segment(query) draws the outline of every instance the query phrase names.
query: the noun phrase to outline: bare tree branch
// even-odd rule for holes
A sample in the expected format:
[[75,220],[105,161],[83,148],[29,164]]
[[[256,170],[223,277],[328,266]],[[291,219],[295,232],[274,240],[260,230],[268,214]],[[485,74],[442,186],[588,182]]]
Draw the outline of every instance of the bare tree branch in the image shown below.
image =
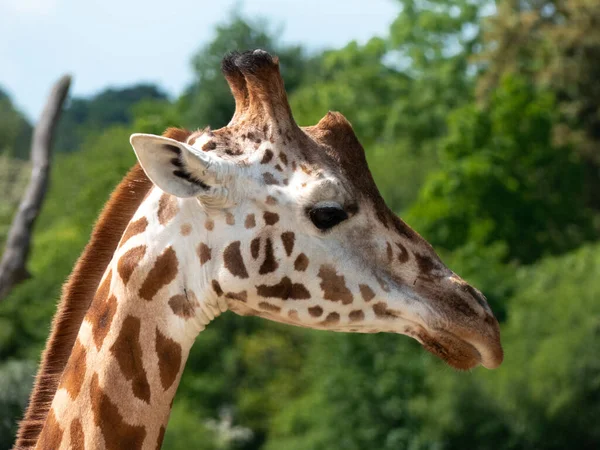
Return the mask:
[[33,226],[41,208],[47,189],[49,178],[51,162],[51,153],[53,137],[71,82],[71,76],[65,75],[58,80],[53,87],[39,121],[34,130],[31,148],[32,175],[10,229],[6,243],[5,250],[0,265],[0,300],[6,297],[12,288],[17,284],[30,277],[26,267],[30,246]]

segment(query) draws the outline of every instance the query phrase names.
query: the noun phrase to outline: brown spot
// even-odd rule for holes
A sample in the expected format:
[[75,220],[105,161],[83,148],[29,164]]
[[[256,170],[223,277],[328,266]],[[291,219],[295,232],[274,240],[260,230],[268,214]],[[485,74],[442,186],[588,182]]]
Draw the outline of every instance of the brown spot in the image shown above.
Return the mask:
[[166,430],[165,426],[161,426],[157,440],[156,450],[161,450]]
[[364,284],[360,284],[359,287],[362,296],[365,302],[369,302],[370,301],[375,297],[375,293],[374,292],[369,286]]
[[266,185],[278,185],[280,184],[278,180],[275,178],[273,174],[269,172],[265,172],[264,174],[263,172],[263,179]]
[[279,155],[279,157],[282,162],[286,167],[288,163],[288,159],[286,154],[282,152]]
[[195,309],[199,304],[198,300],[193,291],[187,291],[185,295],[180,294],[172,296],[169,300],[169,305],[172,309],[173,313],[182,318],[188,319],[194,315]]
[[203,265],[211,259],[211,250],[206,244],[202,243],[200,243],[197,249],[197,253],[199,257],[201,266]]
[[96,426],[100,427],[105,442],[106,450],[114,450],[129,449],[134,450],[141,449],[146,435],[145,427],[131,425],[125,422],[117,407],[105,393],[99,384],[99,375],[95,373],[92,378],[90,389],[91,405]]
[[251,255],[253,259],[257,259],[259,255],[260,245],[260,238],[254,238],[251,242],[250,248],[251,250]]
[[86,349],[81,343],[79,339],[77,339],[63,373],[59,387],[66,389],[71,399],[75,400],[79,394],[83,383],[87,365],[86,364]]
[[387,258],[389,263],[391,263],[393,259],[393,250],[391,245],[388,241],[386,244],[387,252]]
[[277,163],[274,167],[277,171],[282,172],[283,172],[283,168],[278,164]]
[[202,145],[202,150],[206,152],[206,151],[210,151],[216,149],[217,147],[217,145],[215,141],[208,141]]
[[150,388],[143,365],[143,354],[142,347],[140,343],[140,334],[141,322],[139,318],[129,315],[124,320],[117,338],[111,347],[110,351],[117,361],[122,373],[127,380],[132,382],[132,389],[135,396],[149,404],[150,402]]
[[181,345],[176,342],[172,339],[162,334],[157,326],[156,333],[156,352],[158,356],[159,372],[162,386],[164,390],[169,389],[175,381],[180,369],[182,360],[182,350]]
[[184,224],[182,224],[180,228],[180,234],[183,236],[187,236],[191,234],[192,228],[190,224],[186,223]]
[[178,262],[176,254],[172,247],[168,247],[157,259],[153,267],[148,274],[139,291],[139,296],[144,299],[149,301],[152,300],[159,290],[173,281],[178,273]]
[[247,291],[243,291],[236,293],[232,292],[228,292],[225,296],[227,298],[244,302],[247,302]]
[[295,171],[297,170],[297,166],[296,161],[292,161],[292,170]]
[[394,311],[387,308],[387,304],[384,302],[379,302],[373,305],[373,310],[376,316],[382,318],[396,318],[400,316],[399,314]]
[[294,245],[295,241],[295,234],[292,232],[284,232],[281,236],[282,241],[286,252],[287,256],[290,256],[293,250]]
[[308,309],[309,314],[313,317],[319,317],[323,314],[323,310],[322,307],[318,306],[310,307]]
[[263,275],[269,273],[276,271],[279,266],[274,256],[273,247],[271,239],[267,237],[265,248],[265,258],[259,270],[259,274]]
[[[98,351],[102,346],[103,342],[109,331],[112,321],[117,309],[117,300],[114,295],[107,298],[104,295],[101,289],[99,289],[90,307],[86,316],[92,326],[92,332],[95,345]],[[106,281],[110,281],[110,277],[111,273],[109,273]]]
[[142,259],[145,255],[146,250],[146,246],[142,245],[131,249],[126,252],[119,260],[117,266],[117,270],[125,285],[128,283],[133,272],[137,267]]
[[146,217],[142,217],[137,220],[129,224],[126,229],[122,237],[119,247],[121,247],[132,237],[144,232],[148,225],[148,221]]
[[234,241],[226,247],[223,254],[225,267],[229,270],[232,275],[236,276],[243,279],[248,278],[248,274],[242,257],[240,249],[241,243],[240,241]]
[[294,266],[295,270],[304,272],[308,266],[309,262],[308,258],[304,253],[300,253],[296,259],[294,263]]
[[273,225],[279,221],[279,215],[276,213],[265,211],[263,215],[266,225]]
[[324,294],[325,299],[333,301],[340,301],[344,304],[350,304],[353,300],[353,296],[350,290],[345,286],[345,279],[343,275],[337,275],[336,269],[329,265],[321,265],[318,275],[322,280],[320,284]]
[[214,221],[210,219],[207,219],[204,225],[206,230],[211,231],[214,229]]
[[274,197],[270,195],[268,195],[266,199],[266,204],[271,205],[276,205],[278,202],[278,200]]
[[361,310],[353,310],[355,311],[351,311],[349,315],[349,318],[351,322],[363,321],[365,316],[363,311]]
[[322,323],[325,324],[336,324],[338,323],[340,319],[340,315],[338,313],[334,312],[328,314]]
[[280,313],[281,311],[281,307],[272,304],[267,302],[259,302],[258,306],[262,309],[271,312]]
[[298,313],[297,311],[292,309],[288,311],[288,317],[294,320],[298,320]]
[[230,212],[227,212],[226,215],[226,223],[229,225],[235,225],[235,219],[234,215]]
[[253,214],[249,214],[246,216],[245,223],[245,228],[248,229],[254,228],[256,224],[255,217],[255,215]]
[[220,285],[217,280],[212,280],[211,284],[213,289],[215,292],[219,297],[223,295],[223,291]]
[[165,225],[179,212],[179,207],[175,198],[167,193],[163,193],[159,199],[158,216],[159,222],[161,225]]
[[71,423],[70,428],[70,446],[71,450],[85,450],[85,438],[83,428],[81,423],[78,418],[74,418]]
[[272,151],[273,150],[267,149],[265,152],[261,161],[261,164],[265,164],[269,163],[272,159],[274,155]]
[[400,250],[400,254],[398,255],[398,259],[400,263],[404,263],[408,261],[409,257],[409,253],[404,245],[400,243],[396,243],[396,245],[399,249]]
[[437,268],[437,265],[433,259],[428,256],[417,253],[415,255],[419,270],[426,276],[430,274],[434,270]]
[[266,297],[279,298],[285,300],[289,299],[296,300],[310,299],[310,294],[303,284],[297,283],[292,283],[290,278],[284,276],[279,283],[274,285],[261,285],[257,286],[257,292],[259,296]]
[[57,420],[53,409],[50,409],[47,416],[43,429],[39,437],[39,439],[35,448],[45,450],[54,450],[59,448],[61,443],[64,430],[60,426]]

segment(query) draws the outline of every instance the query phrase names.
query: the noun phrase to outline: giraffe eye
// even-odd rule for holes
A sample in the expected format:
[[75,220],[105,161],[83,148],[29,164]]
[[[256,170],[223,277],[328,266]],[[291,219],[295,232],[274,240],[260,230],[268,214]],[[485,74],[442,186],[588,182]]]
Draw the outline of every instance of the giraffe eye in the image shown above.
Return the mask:
[[339,206],[328,205],[326,206],[321,206],[310,209],[309,216],[314,225],[321,230],[328,230],[348,218],[346,211]]

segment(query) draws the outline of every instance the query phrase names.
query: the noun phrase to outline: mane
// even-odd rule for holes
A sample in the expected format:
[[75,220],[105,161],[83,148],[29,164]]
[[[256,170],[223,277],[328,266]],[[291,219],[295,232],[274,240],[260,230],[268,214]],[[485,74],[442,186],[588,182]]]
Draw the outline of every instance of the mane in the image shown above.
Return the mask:
[[[75,265],[71,274],[63,286],[61,298],[57,311],[53,319],[51,332],[44,350],[27,409],[19,426],[15,448],[22,449],[34,447],[45,422],[61,376],[67,363],[80,328],[103,275],[129,222],[152,187],[152,183],[147,177],[140,165],[136,164],[116,187],[102,211],[91,235],[90,240]],[[190,132],[170,128],[163,135],[179,140],[189,137]]]

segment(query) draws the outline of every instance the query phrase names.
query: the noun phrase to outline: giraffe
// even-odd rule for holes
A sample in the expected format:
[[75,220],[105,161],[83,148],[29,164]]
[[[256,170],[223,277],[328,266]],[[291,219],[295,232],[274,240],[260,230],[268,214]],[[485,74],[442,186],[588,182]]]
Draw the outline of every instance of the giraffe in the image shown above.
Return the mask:
[[408,335],[453,367],[464,370],[480,365],[495,369],[503,360],[498,324],[484,296],[445,266],[430,245],[386,206],[369,171],[363,149],[347,120],[340,113],[330,112],[315,126],[300,128],[293,119],[276,58],[261,50],[226,55],[221,66],[236,103],[235,113],[227,126],[217,130],[168,129],[163,135],[133,134],[130,141],[139,162],[117,187],[102,212],[88,244],[65,286],[25,417],[20,426],[16,448],[57,449],[160,449],[174,397],[190,349],[199,333],[219,315],[229,310],[241,315],[254,315],[291,325],[331,331],[367,333],[388,332]]

